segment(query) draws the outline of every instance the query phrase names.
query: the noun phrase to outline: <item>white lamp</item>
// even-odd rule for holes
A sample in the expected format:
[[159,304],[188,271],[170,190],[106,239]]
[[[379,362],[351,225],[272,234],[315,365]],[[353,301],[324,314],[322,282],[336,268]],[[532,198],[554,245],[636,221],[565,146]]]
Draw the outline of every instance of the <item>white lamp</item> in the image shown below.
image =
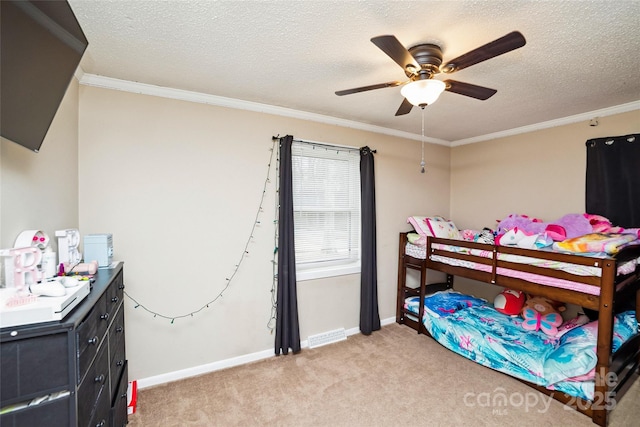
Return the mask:
[[445,90],[446,84],[440,80],[428,79],[422,80],[415,80],[403,86],[400,93],[412,104],[416,106],[423,107],[431,104],[436,101],[441,93]]

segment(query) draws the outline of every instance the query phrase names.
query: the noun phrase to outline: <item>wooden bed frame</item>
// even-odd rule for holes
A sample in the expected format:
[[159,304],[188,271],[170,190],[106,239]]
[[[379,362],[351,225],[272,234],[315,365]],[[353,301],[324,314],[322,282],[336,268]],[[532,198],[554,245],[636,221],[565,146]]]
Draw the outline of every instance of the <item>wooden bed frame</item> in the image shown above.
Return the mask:
[[[635,272],[621,278],[616,276],[617,266],[622,262],[640,257],[640,246],[621,251],[615,258],[597,258],[514,247],[489,245],[475,242],[428,237],[426,259],[415,258],[405,253],[408,232],[401,232],[399,239],[398,285],[396,321],[428,335],[426,328],[418,319],[423,319],[425,295],[436,291],[453,287],[453,277],[458,276],[517,290],[598,311],[597,359],[594,396],[601,397],[591,402],[556,391],[552,391],[525,381],[521,381],[590,417],[593,422],[603,427],[607,425],[610,410],[640,374],[640,333],[635,334],[612,355],[613,317],[615,313],[615,304],[635,299],[636,318],[640,323],[640,267],[636,267]],[[579,276],[553,269],[499,260],[499,253],[519,255],[601,268],[601,277]],[[522,272],[538,274],[600,287],[600,294],[596,295],[539,284],[497,273],[498,266]],[[437,255],[491,265],[490,272],[469,269],[431,260],[429,255]],[[434,244],[450,245],[493,252],[492,259],[435,249]],[[419,314],[417,318],[404,309],[405,299],[410,296],[420,296]],[[427,269],[446,273],[446,283],[427,283]],[[419,286],[415,288],[408,287],[406,282],[407,268],[419,271]],[[617,381],[612,386],[609,373],[615,373]]]

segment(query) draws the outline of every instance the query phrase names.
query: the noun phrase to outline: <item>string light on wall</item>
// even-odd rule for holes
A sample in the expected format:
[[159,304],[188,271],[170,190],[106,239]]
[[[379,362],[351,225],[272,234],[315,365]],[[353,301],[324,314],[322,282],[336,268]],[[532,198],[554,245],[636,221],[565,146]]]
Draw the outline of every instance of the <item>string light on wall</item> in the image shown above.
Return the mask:
[[[273,333],[276,327],[277,311],[277,285],[278,277],[277,273],[278,269],[277,260],[279,233],[279,226],[278,222],[279,214],[279,193],[280,185],[279,178],[280,174],[279,170],[280,160],[279,155],[280,151],[279,148],[276,152],[276,167],[275,171],[276,187],[276,199],[274,217],[274,230],[274,246],[272,264],[272,277],[271,300],[271,312],[269,321],[267,323],[267,327],[273,335]],[[279,135],[271,138],[279,144],[280,140]]]
[[[249,253],[249,247],[254,237],[254,232],[261,223],[260,217],[263,212],[263,207],[268,186],[270,182],[270,178],[274,155],[277,151],[276,144],[279,139],[273,138],[273,144],[270,150],[270,156],[267,171],[259,204],[252,227],[238,262],[235,266],[231,275],[225,279],[225,285],[221,291],[213,298],[197,309],[187,313],[173,316],[160,313],[150,309],[140,302],[124,291],[125,296],[131,300],[134,304],[135,309],[139,308],[151,314],[154,318],[158,317],[163,319],[170,320],[170,324],[174,324],[175,320],[183,318],[192,317],[207,308],[221,298],[230,287],[244,260]],[[272,306],[275,307],[275,289],[277,282],[275,275],[274,276],[271,293],[272,293]],[[272,325],[275,318],[275,308],[272,308],[272,317],[269,321],[268,327],[273,331]],[[276,248],[273,254],[274,259],[273,263],[275,267]]]

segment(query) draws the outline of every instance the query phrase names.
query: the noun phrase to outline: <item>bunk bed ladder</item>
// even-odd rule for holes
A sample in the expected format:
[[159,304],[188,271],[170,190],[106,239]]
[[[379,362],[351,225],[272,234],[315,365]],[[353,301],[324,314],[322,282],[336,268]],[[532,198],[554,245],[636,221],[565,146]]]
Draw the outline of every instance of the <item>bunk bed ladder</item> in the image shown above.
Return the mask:
[[[414,258],[405,254],[405,249],[407,242],[407,232],[401,232],[399,236],[398,278],[397,299],[396,322],[400,324],[405,324],[417,330],[418,333],[427,333],[421,321],[416,321],[407,316],[407,311],[404,307],[405,299],[411,296],[420,296],[420,301],[418,319],[422,319],[424,314],[424,306],[423,302],[426,295],[432,293],[442,290],[453,288],[453,275],[446,273],[446,282],[427,284],[427,275],[426,260],[422,259]],[[407,273],[408,269],[419,271],[419,286],[415,288],[407,286]]]

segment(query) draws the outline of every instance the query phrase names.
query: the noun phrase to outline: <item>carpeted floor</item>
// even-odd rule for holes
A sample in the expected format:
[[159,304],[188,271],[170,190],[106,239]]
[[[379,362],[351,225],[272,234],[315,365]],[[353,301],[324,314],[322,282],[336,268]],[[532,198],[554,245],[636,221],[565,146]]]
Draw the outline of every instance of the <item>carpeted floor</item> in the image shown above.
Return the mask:
[[[391,324],[369,336],[355,335],[344,341],[314,349],[304,349],[297,355],[282,356],[138,391],[137,413],[129,416],[129,427],[214,426],[527,426],[594,426],[589,418],[505,375],[480,366],[449,351],[431,339],[401,325]],[[640,381],[636,381],[610,416],[610,427],[636,426],[640,417]],[[498,406],[501,397],[506,397],[508,404]]]

